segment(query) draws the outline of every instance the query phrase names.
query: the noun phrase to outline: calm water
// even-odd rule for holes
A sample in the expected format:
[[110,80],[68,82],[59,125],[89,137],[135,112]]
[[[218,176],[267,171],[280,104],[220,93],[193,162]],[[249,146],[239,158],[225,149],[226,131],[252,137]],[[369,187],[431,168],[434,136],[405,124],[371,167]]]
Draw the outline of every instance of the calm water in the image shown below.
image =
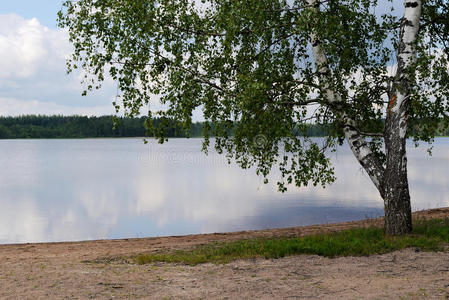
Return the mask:
[[[144,145],[141,139],[88,139],[84,140],[0,140],[0,243],[60,241],[112,238],[124,238],[218,232],[327,223],[379,216],[383,214],[383,203],[367,176],[360,168],[347,147],[343,147],[333,156],[338,180],[326,189],[311,187],[299,188],[291,187],[286,194],[277,193],[275,173],[267,186],[252,170],[242,170],[234,165],[228,165],[222,156],[211,153],[206,157],[201,151],[201,139],[172,139],[167,144],[159,145],[151,140],[149,145]],[[438,138],[435,143],[434,156],[428,157],[425,146],[409,149],[409,178],[413,210],[449,206],[449,138]]]

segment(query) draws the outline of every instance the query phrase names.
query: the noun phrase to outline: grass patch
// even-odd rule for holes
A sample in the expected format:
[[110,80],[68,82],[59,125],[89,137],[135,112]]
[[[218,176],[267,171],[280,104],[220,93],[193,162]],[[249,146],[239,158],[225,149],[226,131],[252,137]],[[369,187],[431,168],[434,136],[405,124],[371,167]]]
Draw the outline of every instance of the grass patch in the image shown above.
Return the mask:
[[403,236],[389,236],[384,233],[382,228],[375,227],[351,229],[338,232],[321,234],[292,238],[263,238],[217,243],[199,246],[189,251],[179,251],[157,254],[144,254],[136,256],[137,263],[142,264],[157,262],[180,263],[190,265],[195,265],[208,262],[217,263],[227,263],[237,259],[247,259],[261,257],[268,258],[281,258],[289,255],[304,254],[315,254],[328,257],[347,256],[365,256],[385,253],[410,247],[415,247],[425,251],[438,251],[443,249],[444,244],[449,243],[449,218],[444,219],[420,220],[414,221],[414,229],[412,234]]

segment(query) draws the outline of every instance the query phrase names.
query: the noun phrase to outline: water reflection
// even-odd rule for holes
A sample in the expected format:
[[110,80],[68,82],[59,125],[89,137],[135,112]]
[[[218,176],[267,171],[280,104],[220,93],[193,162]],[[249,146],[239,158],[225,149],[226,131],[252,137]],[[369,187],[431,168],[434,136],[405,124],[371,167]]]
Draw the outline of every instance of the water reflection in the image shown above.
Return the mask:
[[[0,140],[0,205],[0,243],[76,240],[170,235],[268,228],[335,222],[382,215],[382,201],[368,177],[360,168],[347,147],[341,148],[333,158],[338,179],[336,183],[324,189],[316,187],[290,188],[286,194],[277,193],[276,181],[277,175],[275,171],[268,186],[263,184],[263,179],[250,170],[243,170],[233,164],[229,165],[224,157],[211,152],[207,158],[201,151],[201,140],[172,139],[168,144],[160,145],[153,142],[145,146],[140,139],[99,139],[92,140]],[[436,141],[433,157],[427,157],[426,148],[409,149],[409,175],[413,210],[449,206],[446,178],[449,162],[449,139],[440,138]]]

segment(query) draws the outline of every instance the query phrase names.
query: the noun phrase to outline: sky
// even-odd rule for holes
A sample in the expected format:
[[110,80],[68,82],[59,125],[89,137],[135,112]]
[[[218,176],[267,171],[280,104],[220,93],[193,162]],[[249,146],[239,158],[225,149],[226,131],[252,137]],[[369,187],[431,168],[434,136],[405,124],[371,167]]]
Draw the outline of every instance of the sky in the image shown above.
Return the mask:
[[84,88],[80,83],[80,73],[74,73],[67,76],[65,61],[71,51],[66,32],[57,27],[56,16],[62,5],[63,0],[17,0],[13,1],[1,0],[0,9],[0,115],[21,115],[30,114],[97,115],[114,114],[112,103],[116,95],[116,85],[113,81],[106,82],[102,89],[94,92],[85,97],[80,96]]
[[[0,115],[7,115],[11,116],[31,114],[96,115],[114,114],[112,103],[115,99],[117,92],[117,85],[110,80],[105,82],[102,89],[93,92],[84,97],[80,96],[84,89],[80,82],[80,73],[66,74],[66,59],[72,48],[68,41],[68,33],[57,27],[56,17],[58,10],[62,7],[63,0],[1,0],[0,9]],[[386,0],[382,0],[379,8],[384,11],[387,9]],[[202,120],[201,112],[194,112],[194,120]],[[393,1],[394,5],[398,7],[403,6],[402,1]],[[152,103],[153,107],[157,107],[157,103]]]

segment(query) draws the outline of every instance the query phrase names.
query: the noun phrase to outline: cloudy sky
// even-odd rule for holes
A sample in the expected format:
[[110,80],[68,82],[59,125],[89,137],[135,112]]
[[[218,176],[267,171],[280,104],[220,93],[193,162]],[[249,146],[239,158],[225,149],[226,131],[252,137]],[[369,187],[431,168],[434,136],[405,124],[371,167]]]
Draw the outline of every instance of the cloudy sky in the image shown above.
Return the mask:
[[[63,0],[16,0],[12,1],[2,1],[0,8],[0,115],[48,114],[81,115],[101,115],[114,113],[112,102],[116,96],[117,86],[112,82],[106,82],[101,90],[91,93],[86,97],[81,97],[83,87],[80,83],[79,73],[66,74],[65,58],[72,52],[65,32],[56,26],[56,15],[62,4]],[[386,12],[390,6],[386,0],[381,0],[378,5],[379,11]],[[400,13],[402,1],[393,1],[396,11]],[[193,114],[196,121],[202,119],[201,112],[197,111]]]
[[82,87],[80,83],[79,74],[66,75],[65,59],[71,51],[71,47],[67,39],[67,34],[56,26],[56,15],[62,4],[62,0],[17,0],[13,1],[2,1],[0,8],[0,115],[47,114],[59,114],[70,115],[74,114],[87,115],[95,115],[112,114],[114,111],[111,103],[116,94],[116,87],[113,82],[107,83],[102,89],[91,94],[86,97],[81,97]]

